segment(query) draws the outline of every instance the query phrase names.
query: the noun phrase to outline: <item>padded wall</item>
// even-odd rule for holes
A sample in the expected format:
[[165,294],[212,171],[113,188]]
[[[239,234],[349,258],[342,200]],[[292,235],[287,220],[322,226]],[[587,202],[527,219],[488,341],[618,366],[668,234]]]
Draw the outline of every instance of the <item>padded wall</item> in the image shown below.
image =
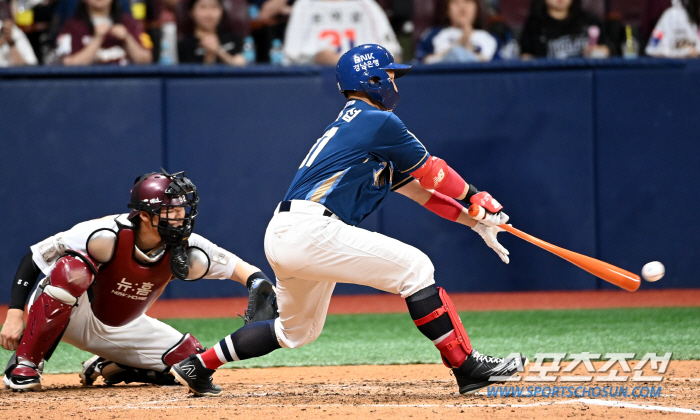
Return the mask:
[[[7,302],[16,266],[31,244],[84,220],[127,210],[128,192],[136,175],[163,167],[171,171],[186,170],[199,188],[202,199],[196,231],[271,274],[262,247],[264,230],[277,202],[281,200],[301,159],[343,106],[331,69],[229,69],[132,67],[124,69],[13,69],[0,71],[0,189],[5,207],[0,248],[0,302]],[[456,67],[442,66],[418,68],[398,83],[402,97],[396,113],[433,154],[444,158],[470,181],[502,201],[515,226],[542,239],[638,272],[644,262],[659,259],[667,265],[667,278],[652,287],[698,287],[693,271],[700,247],[697,225],[689,213],[699,203],[694,187],[700,177],[697,140],[700,64],[692,61],[580,62],[507,63]],[[435,262],[437,282],[453,291],[590,289],[608,286],[569,263],[505,233],[498,235],[511,254],[511,265],[504,265],[474,232],[436,217],[396,193],[379,213],[365,221],[362,227],[388,234],[422,249]],[[199,297],[241,295],[245,289],[230,282],[204,281],[195,285],[175,281],[163,297]],[[372,292],[359,286],[338,286],[338,293]]]

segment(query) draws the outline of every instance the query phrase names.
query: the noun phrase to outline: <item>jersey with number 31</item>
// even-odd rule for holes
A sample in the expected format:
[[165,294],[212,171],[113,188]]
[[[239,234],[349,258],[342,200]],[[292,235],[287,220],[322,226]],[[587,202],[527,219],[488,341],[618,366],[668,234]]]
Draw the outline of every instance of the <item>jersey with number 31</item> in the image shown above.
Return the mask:
[[347,103],[334,123],[328,126],[322,137],[318,139],[302,162],[284,200],[307,200],[323,204],[345,222],[351,225],[357,225],[368,215],[382,207],[390,191],[400,187],[410,180],[410,173],[422,165],[429,155],[422,143],[411,133],[393,112],[380,110],[364,102],[352,100]]

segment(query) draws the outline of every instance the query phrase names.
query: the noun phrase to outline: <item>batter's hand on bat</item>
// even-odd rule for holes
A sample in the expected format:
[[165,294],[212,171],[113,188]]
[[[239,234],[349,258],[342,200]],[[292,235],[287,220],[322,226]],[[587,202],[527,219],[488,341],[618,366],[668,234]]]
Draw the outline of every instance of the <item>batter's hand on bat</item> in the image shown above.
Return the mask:
[[495,251],[504,263],[509,264],[509,251],[502,246],[497,240],[496,235],[504,230],[497,226],[490,227],[480,222],[471,228],[479,234],[489,247]]
[[489,227],[493,227],[501,225],[506,224],[510,217],[505,213],[500,211],[494,214],[487,211],[483,219],[479,220],[479,222]]
[[25,329],[23,317],[23,311],[16,309],[8,309],[7,317],[0,333],[0,344],[4,349],[12,351],[16,350],[19,344],[19,341]]

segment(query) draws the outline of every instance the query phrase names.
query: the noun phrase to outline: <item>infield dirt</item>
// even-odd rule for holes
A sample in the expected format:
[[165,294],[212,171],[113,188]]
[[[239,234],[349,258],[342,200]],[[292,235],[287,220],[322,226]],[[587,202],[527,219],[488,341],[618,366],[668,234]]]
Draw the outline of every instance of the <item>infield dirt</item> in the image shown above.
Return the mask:
[[[224,392],[218,398],[195,398],[181,386],[162,387],[142,385],[128,385],[81,387],[77,374],[44,376],[43,391],[19,393],[6,390],[0,391],[0,417],[8,419],[214,419],[318,419],[322,418],[359,419],[480,419],[558,419],[572,417],[612,419],[655,419],[700,418],[700,361],[671,361],[662,382],[580,383],[574,385],[623,386],[646,386],[663,387],[659,398],[566,398],[490,397],[484,393],[466,397],[458,395],[456,384],[448,369],[441,365],[354,366],[245,369],[221,369],[214,376],[215,382],[223,386]],[[564,383],[521,382],[509,385],[535,386],[572,385]],[[585,370],[576,370],[574,374],[583,375]]]

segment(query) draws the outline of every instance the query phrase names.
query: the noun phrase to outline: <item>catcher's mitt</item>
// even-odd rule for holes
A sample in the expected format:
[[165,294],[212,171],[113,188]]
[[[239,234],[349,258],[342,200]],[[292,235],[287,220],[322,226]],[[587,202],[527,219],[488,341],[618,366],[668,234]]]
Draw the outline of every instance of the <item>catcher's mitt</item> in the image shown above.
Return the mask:
[[252,281],[249,291],[249,301],[244,318],[244,325],[253,322],[262,321],[276,318],[279,316],[278,311],[275,291],[272,283],[266,279],[259,278]]

